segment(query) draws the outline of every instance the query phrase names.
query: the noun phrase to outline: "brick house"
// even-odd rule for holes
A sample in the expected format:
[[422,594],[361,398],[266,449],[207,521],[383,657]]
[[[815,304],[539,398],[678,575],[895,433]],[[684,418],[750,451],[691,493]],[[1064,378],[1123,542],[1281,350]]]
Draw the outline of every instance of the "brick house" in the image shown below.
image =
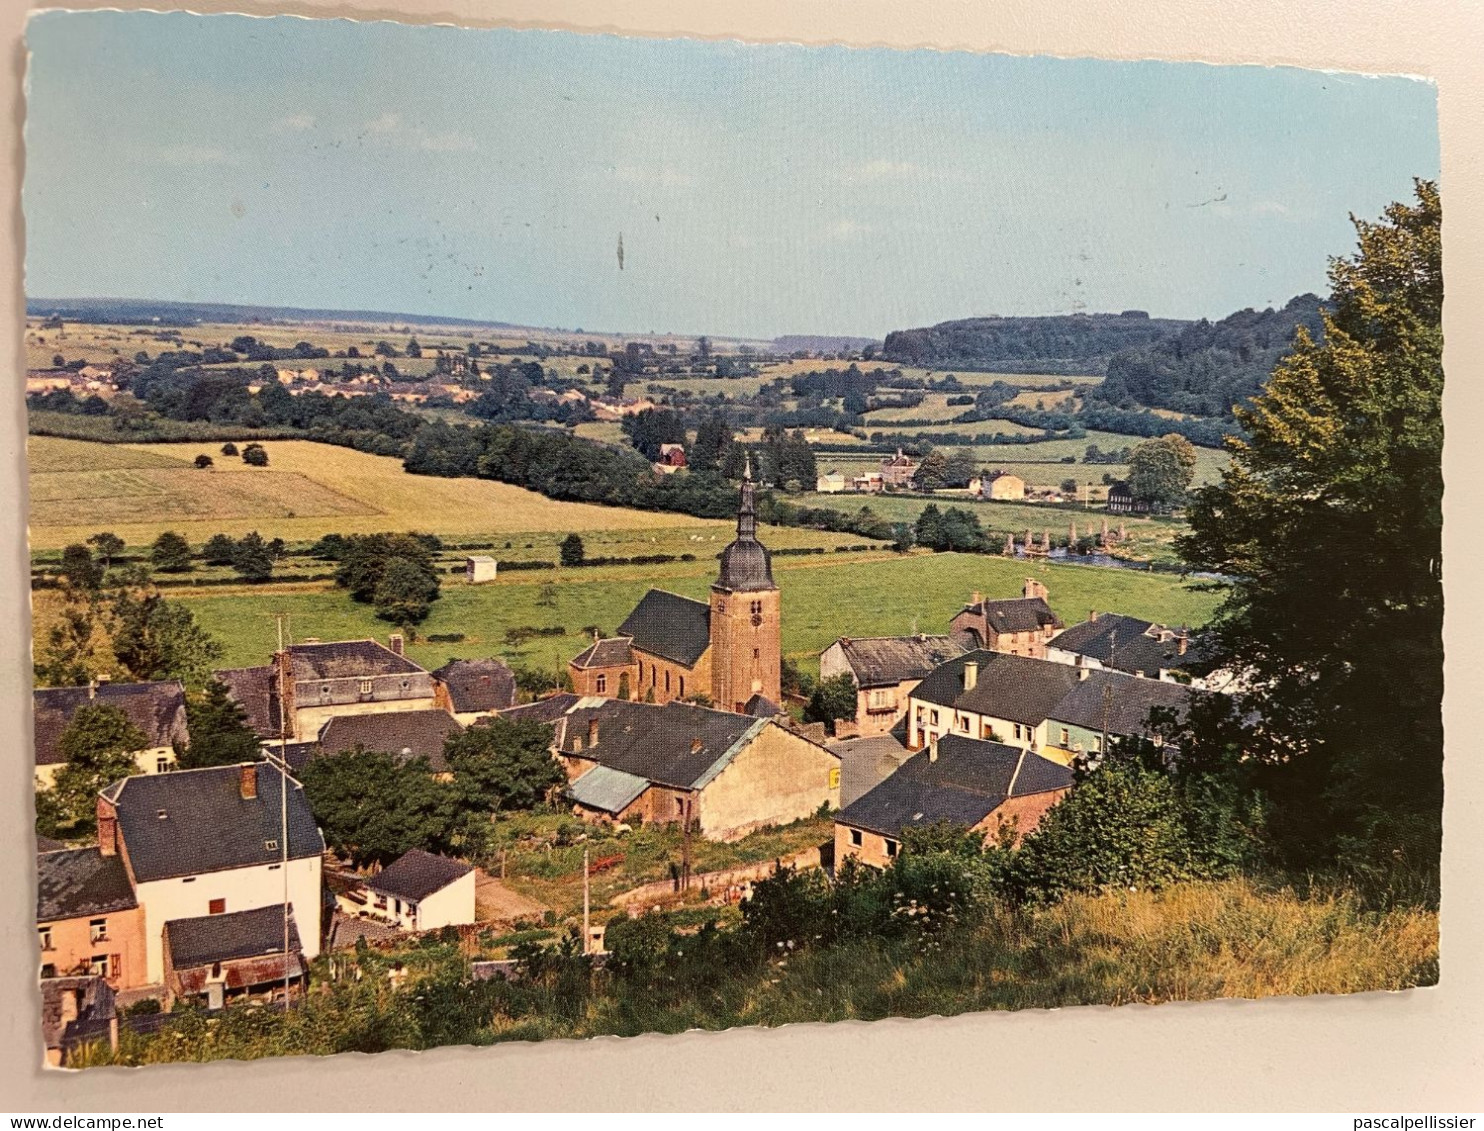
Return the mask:
[[479,660],[452,660],[432,672],[435,705],[465,725],[515,706],[517,691],[514,674],[508,666],[497,659],[488,658]]
[[130,989],[146,984],[146,954],[144,916],[123,860],[116,854],[105,854],[97,846],[37,853],[38,884],[36,918],[42,978],[88,975],[104,978],[113,989]]
[[880,475],[884,486],[888,488],[905,489],[911,486],[919,464],[899,448],[895,455],[882,460],[880,467]]
[[737,840],[759,827],[783,824],[814,814],[824,804],[836,805],[839,797],[839,758],[827,749],[770,720],[678,703],[663,706],[619,701],[578,705],[568,713],[559,732],[557,754],[569,778],[567,797],[577,815],[594,822],[690,823],[704,836],[723,841]]
[[911,636],[866,638],[841,637],[820,654],[820,679],[849,675],[857,687],[856,732],[862,736],[886,733],[905,716],[911,693],[930,672],[942,663],[966,652],[972,645],[971,639],[963,636],[932,636],[920,634]]
[[972,637],[977,646],[992,651],[1041,658],[1045,656],[1047,643],[1065,625],[1046,602],[1047,591],[1044,585],[1032,578],[1025,578],[1022,598],[985,600],[979,592],[950,622],[950,633]]
[[951,735],[933,741],[878,785],[842,809],[835,817],[835,861],[852,858],[876,867],[888,866],[900,852],[904,831],[946,821],[987,837],[998,834],[1003,825],[1012,824],[1018,838],[1032,832],[1044,814],[1071,790],[1072,770],[1033,752],[993,742]]

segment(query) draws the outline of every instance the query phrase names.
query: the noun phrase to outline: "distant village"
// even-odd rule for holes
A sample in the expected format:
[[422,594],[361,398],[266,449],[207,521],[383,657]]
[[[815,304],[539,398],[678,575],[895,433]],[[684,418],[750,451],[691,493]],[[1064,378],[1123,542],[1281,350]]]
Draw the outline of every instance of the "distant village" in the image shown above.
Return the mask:
[[[820,679],[849,682],[855,707],[832,722],[800,722],[782,687],[781,625],[787,608],[758,530],[750,468],[741,485],[736,528],[705,602],[651,588],[611,636],[598,636],[568,663],[570,688],[521,704],[512,670],[497,659],[456,660],[430,672],[406,656],[403,638],[291,642],[256,666],[215,672],[260,742],[259,758],[234,765],[178,770],[178,755],[190,746],[184,687],[172,681],[41,688],[34,692],[37,786],[46,789],[66,762],[66,733],[82,707],[115,706],[146,739],[134,756],[138,771],[97,794],[97,842],[79,848],[38,838],[37,926],[48,1050],[54,1064],[87,1041],[117,1041],[121,1025],[148,1032],[184,1002],[213,1010],[242,999],[281,1002],[306,992],[312,959],[327,950],[477,924],[476,885],[495,882],[469,862],[414,849],[380,869],[359,869],[330,852],[298,777],[312,761],[362,749],[422,759],[441,780],[453,775],[444,753],[450,738],[495,717],[545,724],[564,783],[548,799],[588,823],[622,831],[642,824],[678,826],[689,836],[725,842],[825,812],[833,816],[834,836],[804,863],[831,869],[851,857],[880,868],[895,859],[907,830],[947,821],[987,837],[1024,837],[1073,787],[1073,767],[1127,736],[1163,741],[1150,716],[1179,720],[1197,698],[1224,689],[1220,675],[1198,675],[1203,639],[1187,629],[1097,609],[1070,625],[1052,610],[1045,585],[1029,577],[1018,595],[973,594],[939,631],[898,637],[839,637],[819,657]],[[745,899],[748,878],[739,875],[712,899]],[[488,580],[494,562],[470,558],[468,580]],[[602,956],[602,928],[585,927],[584,947]],[[889,460],[882,473],[906,472],[906,460]],[[689,873],[675,873],[673,890],[690,887]]]

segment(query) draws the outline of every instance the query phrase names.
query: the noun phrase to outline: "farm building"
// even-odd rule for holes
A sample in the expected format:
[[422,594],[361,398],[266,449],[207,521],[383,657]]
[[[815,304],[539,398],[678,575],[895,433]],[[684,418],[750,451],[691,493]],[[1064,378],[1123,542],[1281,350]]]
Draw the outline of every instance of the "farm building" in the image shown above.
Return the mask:
[[931,740],[927,749],[908,759],[897,771],[835,815],[835,861],[853,857],[871,866],[886,867],[900,852],[904,831],[945,821],[988,837],[1012,822],[1018,837],[1031,832],[1050,808],[1071,790],[1072,770],[1029,751],[989,741],[951,735]]
[[670,474],[688,467],[686,453],[683,445],[674,443],[660,444],[660,456],[653,466],[656,471],[662,474]]
[[454,659],[432,672],[435,704],[465,725],[516,705],[515,675],[505,663],[493,658],[477,660]]
[[885,486],[893,488],[910,488],[919,464],[899,448],[895,455],[882,460],[880,474]]
[[1138,514],[1150,513],[1151,508],[1149,502],[1136,498],[1126,481],[1117,481],[1109,486],[1106,508],[1109,513]]
[[816,491],[820,493],[840,493],[846,490],[846,480],[844,475],[836,471],[832,471],[817,477]]
[[1004,472],[993,472],[981,481],[980,494],[985,498],[995,500],[1023,500],[1026,492],[1026,482],[1018,476]]
[[570,780],[567,795],[579,817],[596,822],[642,820],[647,823],[691,823],[701,834],[717,840],[735,840],[760,827],[785,823],[811,815],[824,804],[836,804],[839,794],[839,760],[836,755],[772,720],[677,703],[660,706],[618,700],[576,707],[567,714],[557,752]]
[[496,581],[498,566],[496,558],[480,555],[467,557],[465,563],[465,572],[467,584],[481,584]]

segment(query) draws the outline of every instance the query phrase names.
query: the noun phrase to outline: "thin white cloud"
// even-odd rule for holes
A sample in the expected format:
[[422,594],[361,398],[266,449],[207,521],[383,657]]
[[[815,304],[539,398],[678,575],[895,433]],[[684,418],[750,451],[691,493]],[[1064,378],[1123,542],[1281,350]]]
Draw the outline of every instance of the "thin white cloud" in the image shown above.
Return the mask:
[[1271,200],[1260,200],[1253,204],[1252,211],[1260,215],[1287,215],[1290,211],[1288,207],[1279,202]]
[[274,128],[280,131],[302,132],[312,129],[316,123],[316,117],[312,114],[304,112],[283,117],[276,122]]
[[405,124],[400,114],[392,112],[386,112],[364,124],[366,133],[380,138],[386,143],[437,153],[468,151],[478,148],[475,139],[467,134],[456,131],[432,133],[420,127]]
[[425,134],[418,130],[416,143],[419,148],[432,152],[446,152],[469,151],[478,148],[473,138],[465,134],[454,132],[439,134]]
[[368,132],[379,134],[389,134],[398,132],[401,128],[401,116],[393,112],[387,112],[374,119],[367,122],[365,127]]
[[887,159],[876,159],[858,166],[854,171],[855,177],[865,180],[877,180],[912,176],[921,171],[918,165],[909,161],[895,161]]
[[159,152],[159,159],[162,164],[179,167],[188,167],[208,165],[227,165],[236,163],[236,158],[230,153],[218,147],[187,144],[178,144],[164,147]]

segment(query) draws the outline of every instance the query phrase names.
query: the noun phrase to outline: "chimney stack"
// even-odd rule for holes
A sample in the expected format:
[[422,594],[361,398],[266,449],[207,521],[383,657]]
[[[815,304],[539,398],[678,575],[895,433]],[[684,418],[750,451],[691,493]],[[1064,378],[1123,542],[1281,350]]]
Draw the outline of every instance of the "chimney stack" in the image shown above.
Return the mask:
[[257,785],[257,764],[244,764],[239,767],[239,787],[240,795],[243,800],[251,800],[256,799],[258,794]]
[[1088,618],[1089,622],[1095,622],[1099,616],[1098,610],[1094,609],[1089,610]]
[[80,1001],[83,991],[79,988],[69,988],[62,992],[59,1003],[61,1012],[60,1020],[64,1026],[76,1020],[79,1014]]
[[973,690],[977,684],[977,680],[979,665],[978,661],[973,660],[966,662],[964,667],[963,680],[963,687],[965,691]]
[[590,749],[598,744],[599,736],[599,721],[595,718],[589,720],[587,731],[587,743]]
[[976,607],[981,604],[983,600],[983,594],[979,591],[973,591],[971,598],[971,606]]
[[1189,641],[1188,632],[1183,626],[1177,638],[1177,654],[1181,656],[1185,655],[1187,651]]
[[934,733],[929,736],[928,750],[930,762],[937,762],[939,754],[939,739],[938,734]]
[[699,738],[693,738],[691,746],[691,753],[696,753],[700,752],[704,745],[703,741]]
[[91,701],[96,699],[97,683],[96,679],[90,679],[87,688],[88,699]]
[[405,654],[404,645],[404,636],[400,633],[395,633],[390,635],[389,640],[389,646],[391,651],[400,657]]
[[1077,668],[1077,677],[1079,682],[1088,680],[1090,669],[1080,665]]
[[100,796],[96,800],[96,823],[99,852],[104,856],[112,856],[117,854],[116,832],[116,811],[113,805]]

